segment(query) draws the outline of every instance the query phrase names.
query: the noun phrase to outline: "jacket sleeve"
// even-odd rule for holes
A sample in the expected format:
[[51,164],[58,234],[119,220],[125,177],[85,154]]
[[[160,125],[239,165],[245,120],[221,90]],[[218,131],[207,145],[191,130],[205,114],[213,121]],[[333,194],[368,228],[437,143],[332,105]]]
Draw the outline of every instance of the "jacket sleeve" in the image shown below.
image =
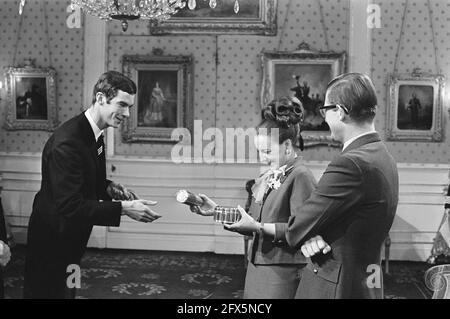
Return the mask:
[[[312,174],[306,171],[296,175],[293,184],[292,192],[290,198],[290,204],[291,210],[290,214],[292,217],[295,213],[295,209],[302,206],[306,200],[310,197],[317,184]],[[281,241],[285,241],[285,234],[288,228],[288,223],[275,223],[275,240]]]
[[109,226],[119,226],[121,214],[121,202],[99,201],[85,198],[83,194],[83,189],[85,182],[85,176],[83,167],[83,163],[80,152],[82,146],[73,141],[66,141],[57,145],[52,151],[48,159],[49,163],[51,189],[54,195],[55,205],[57,213],[63,216],[68,220],[90,223],[94,225]]
[[350,158],[346,156],[340,156],[329,165],[320,180],[316,189],[312,193],[311,197],[302,204],[297,203],[291,208],[292,212],[285,232],[280,232],[276,234],[279,241],[287,241],[291,247],[299,248],[306,240],[315,235],[320,234],[324,230],[332,225],[338,220],[345,218],[351,210],[350,208],[356,204],[363,196],[362,185],[362,181],[363,175],[358,165]]
[[105,188],[100,196],[101,199],[107,201],[112,201],[112,199],[109,195],[107,191],[108,186],[112,183],[112,181],[108,179],[106,179],[105,184]]

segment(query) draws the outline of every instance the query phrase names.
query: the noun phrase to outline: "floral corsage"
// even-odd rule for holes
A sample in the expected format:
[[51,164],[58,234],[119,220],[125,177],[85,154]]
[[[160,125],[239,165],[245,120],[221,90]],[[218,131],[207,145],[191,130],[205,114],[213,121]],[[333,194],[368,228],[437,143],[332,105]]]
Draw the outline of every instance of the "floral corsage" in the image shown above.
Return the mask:
[[283,167],[277,170],[273,170],[273,174],[271,178],[268,181],[268,185],[267,183],[268,189],[270,189],[277,190],[281,185],[281,177],[284,176],[285,176],[285,167]]
[[290,169],[290,168],[286,170],[286,166],[283,166],[278,169],[272,171],[272,176],[267,183],[268,189],[272,189],[276,190],[280,187],[283,182],[283,177],[286,176],[286,171]]

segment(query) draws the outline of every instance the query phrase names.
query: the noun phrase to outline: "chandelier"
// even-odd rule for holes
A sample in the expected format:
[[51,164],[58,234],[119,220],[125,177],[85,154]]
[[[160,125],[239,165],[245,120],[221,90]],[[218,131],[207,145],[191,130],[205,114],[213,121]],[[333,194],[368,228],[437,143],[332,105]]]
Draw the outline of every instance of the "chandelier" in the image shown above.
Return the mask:
[[[194,10],[197,5],[196,0],[71,0],[72,8],[79,7],[88,14],[92,15],[104,20],[121,20],[123,32],[127,30],[129,20],[145,19],[157,22],[167,20],[173,15],[177,13],[179,9],[183,9],[187,5],[190,10]],[[209,1],[209,5],[213,10],[217,5],[217,0],[198,0],[201,1]],[[235,0],[234,5],[234,11],[237,15],[239,11],[239,1]]]

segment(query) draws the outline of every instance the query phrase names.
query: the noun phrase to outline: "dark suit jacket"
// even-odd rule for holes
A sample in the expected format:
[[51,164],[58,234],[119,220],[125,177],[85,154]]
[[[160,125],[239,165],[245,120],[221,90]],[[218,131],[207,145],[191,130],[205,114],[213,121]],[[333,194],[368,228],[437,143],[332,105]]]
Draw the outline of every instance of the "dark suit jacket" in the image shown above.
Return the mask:
[[[267,195],[262,205],[254,204],[256,209],[251,208],[250,212],[254,218],[265,223],[287,223],[291,214],[293,208],[303,204],[306,199],[310,197],[312,191],[316,185],[316,181],[310,170],[304,166],[301,159],[298,158],[294,161],[286,165],[294,168],[290,170],[281,178],[282,184],[277,190],[271,190]],[[256,233],[248,255],[250,261],[254,264],[297,264],[306,263],[306,260],[299,250],[292,248],[285,242],[275,242],[272,236],[265,236],[262,238]]]
[[33,273],[34,263],[46,264],[58,262],[62,265],[73,264],[79,264],[85,250],[93,225],[114,226],[119,226],[121,215],[121,202],[112,202],[106,193],[106,188],[108,184],[104,159],[99,160],[95,138],[91,126],[83,113],[68,121],[58,128],[46,143],[42,156],[42,178],[41,187],[34,200],[33,207],[28,229],[28,236],[26,270],[30,270],[29,276],[39,276],[39,273]]
[[299,248],[307,240],[316,235],[321,235],[330,245],[332,249],[330,253],[311,258],[302,277],[297,297],[302,298],[382,298],[382,272],[380,267],[378,280],[374,279],[372,265],[379,266],[381,261],[380,254],[382,245],[393,222],[398,202],[398,175],[396,163],[377,134],[373,133],[359,138],[351,143],[342,153],[330,163],[319,182],[317,188],[305,203],[296,207],[287,227],[285,223],[276,225],[276,239],[288,242],[291,247]]
[[[0,240],[4,242],[5,243],[7,243],[7,238],[6,225],[4,217],[3,208],[1,202],[1,198],[0,201]],[[3,270],[0,265],[0,299],[2,299],[4,298],[4,294],[3,275]]]

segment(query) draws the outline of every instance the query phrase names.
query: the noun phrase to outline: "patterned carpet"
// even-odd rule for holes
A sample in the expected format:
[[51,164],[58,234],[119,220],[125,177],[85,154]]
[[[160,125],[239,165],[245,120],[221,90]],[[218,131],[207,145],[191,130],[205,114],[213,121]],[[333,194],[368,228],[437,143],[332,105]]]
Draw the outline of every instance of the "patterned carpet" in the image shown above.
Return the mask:
[[[153,251],[108,250],[89,249],[84,257],[82,265],[82,282],[77,294],[80,299],[144,298],[159,299],[200,299],[204,298],[219,299],[238,299],[242,298],[245,273],[243,256],[235,255],[218,255],[210,253],[165,252]],[[423,278],[424,272],[430,267],[426,263],[412,262],[391,262],[390,266],[391,274],[384,276],[385,290],[385,299],[429,299],[432,293],[425,287]],[[5,272],[5,282],[6,298],[16,299],[22,296],[24,258],[24,247],[19,246],[14,249],[14,255]]]

